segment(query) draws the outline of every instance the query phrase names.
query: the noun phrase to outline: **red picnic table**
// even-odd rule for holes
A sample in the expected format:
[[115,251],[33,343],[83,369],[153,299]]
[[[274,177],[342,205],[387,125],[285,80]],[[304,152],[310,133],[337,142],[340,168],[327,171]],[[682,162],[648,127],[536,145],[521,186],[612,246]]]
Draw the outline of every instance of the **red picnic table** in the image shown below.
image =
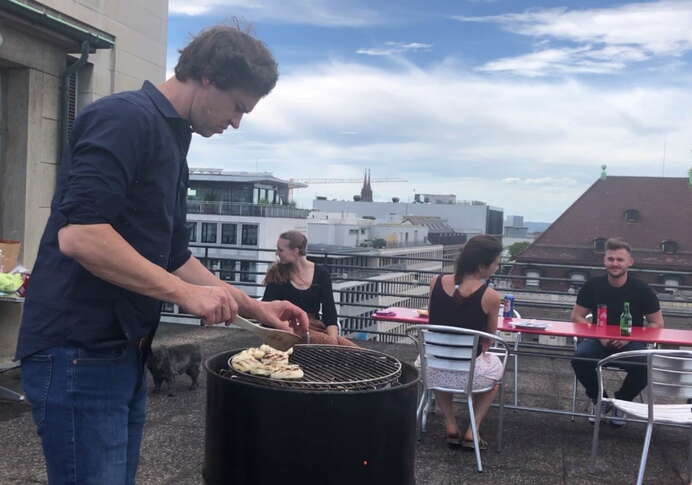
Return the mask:
[[[598,326],[594,324],[547,320],[520,318],[499,318],[497,330],[502,331],[555,336],[562,336],[584,338],[627,340],[678,346],[692,346],[692,330],[644,327],[633,327],[630,336],[620,336],[619,325]],[[415,324],[428,324],[428,315],[421,315],[418,310],[400,307],[391,307],[372,314],[373,319],[381,321],[388,321]]]

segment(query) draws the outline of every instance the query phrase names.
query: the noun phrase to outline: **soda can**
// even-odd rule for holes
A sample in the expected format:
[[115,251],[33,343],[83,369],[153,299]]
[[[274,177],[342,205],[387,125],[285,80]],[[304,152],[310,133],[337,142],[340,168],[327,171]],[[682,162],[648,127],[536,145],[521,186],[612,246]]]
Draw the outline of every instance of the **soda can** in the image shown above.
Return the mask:
[[21,297],[25,297],[28,290],[30,275],[29,273],[23,273],[22,275],[23,281],[22,286],[18,289],[16,293]]
[[513,318],[514,302],[515,297],[511,294],[506,294],[504,297],[503,307],[504,307],[503,317],[508,318]]
[[608,314],[607,305],[603,304],[599,304],[597,308],[597,318],[596,322],[597,326],[606,326],[608,323]]

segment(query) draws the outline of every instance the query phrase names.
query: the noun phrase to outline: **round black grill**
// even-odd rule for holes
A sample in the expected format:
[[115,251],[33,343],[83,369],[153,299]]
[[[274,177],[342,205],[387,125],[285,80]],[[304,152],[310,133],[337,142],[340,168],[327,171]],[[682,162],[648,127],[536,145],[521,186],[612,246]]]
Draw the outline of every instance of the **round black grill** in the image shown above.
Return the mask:
[[311,390],[346,391],[378,389],[396,382],[402,373],[402,363],[395,358],[383,353],[367,349],[328,345],[296,345],[289,360],[291,363],[300,365],[304,373],[304,377],[296,380],[284,380],[261,376],[256,376],[246,372],[240,372],[230,367],[219,372],[225,378],[242,380],[265,386],[296,390]]

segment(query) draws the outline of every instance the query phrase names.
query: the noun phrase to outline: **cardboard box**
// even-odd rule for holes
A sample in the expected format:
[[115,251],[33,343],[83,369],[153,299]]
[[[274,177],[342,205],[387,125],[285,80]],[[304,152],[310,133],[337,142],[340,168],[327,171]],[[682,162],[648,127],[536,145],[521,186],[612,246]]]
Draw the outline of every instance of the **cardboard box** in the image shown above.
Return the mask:
[[2,252],[4,259],[4,272],[8,273],[14,269],[17,265],[19,253],[21,248],[21,241],[7,240],[0,239],[0,249]]

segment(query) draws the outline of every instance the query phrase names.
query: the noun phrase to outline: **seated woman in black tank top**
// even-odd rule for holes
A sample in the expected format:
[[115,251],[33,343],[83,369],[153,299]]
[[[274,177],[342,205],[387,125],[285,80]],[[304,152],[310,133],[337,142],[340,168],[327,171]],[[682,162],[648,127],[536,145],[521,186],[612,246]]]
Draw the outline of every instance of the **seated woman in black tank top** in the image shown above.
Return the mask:
[[[472,238],[465,245],[457,260],[454,275],[441,275],[431,280],[429,303],[429,324],[462,327],[494,334],[496,330],[500,303],[500,295],[487,285],[487,280],[498,268],[502,246],[500,242],[491,236],[480,235]],[[478,429],[490,406],[498,389],[497,383],[502,376],[503,370],[501,362],[497,356],[486,352],[489,342],[483,342],[482,351],[476,360],[473,388],[493,387],[491,391],[475,394],[473,402]],[[451,393],[434,391],[438,406],[445,419],[447,442],[452,447],[460,446],[468,448],[474,448],[472,433],[470,426],[461,434],[455,417]],[[466,380],[467,374],[428,369],[427,378],[431,384],[448,387],[465,387],[464,381],[458,384],[459,379]],[[480,450],[487,449],[487,443],[480,439]]]

